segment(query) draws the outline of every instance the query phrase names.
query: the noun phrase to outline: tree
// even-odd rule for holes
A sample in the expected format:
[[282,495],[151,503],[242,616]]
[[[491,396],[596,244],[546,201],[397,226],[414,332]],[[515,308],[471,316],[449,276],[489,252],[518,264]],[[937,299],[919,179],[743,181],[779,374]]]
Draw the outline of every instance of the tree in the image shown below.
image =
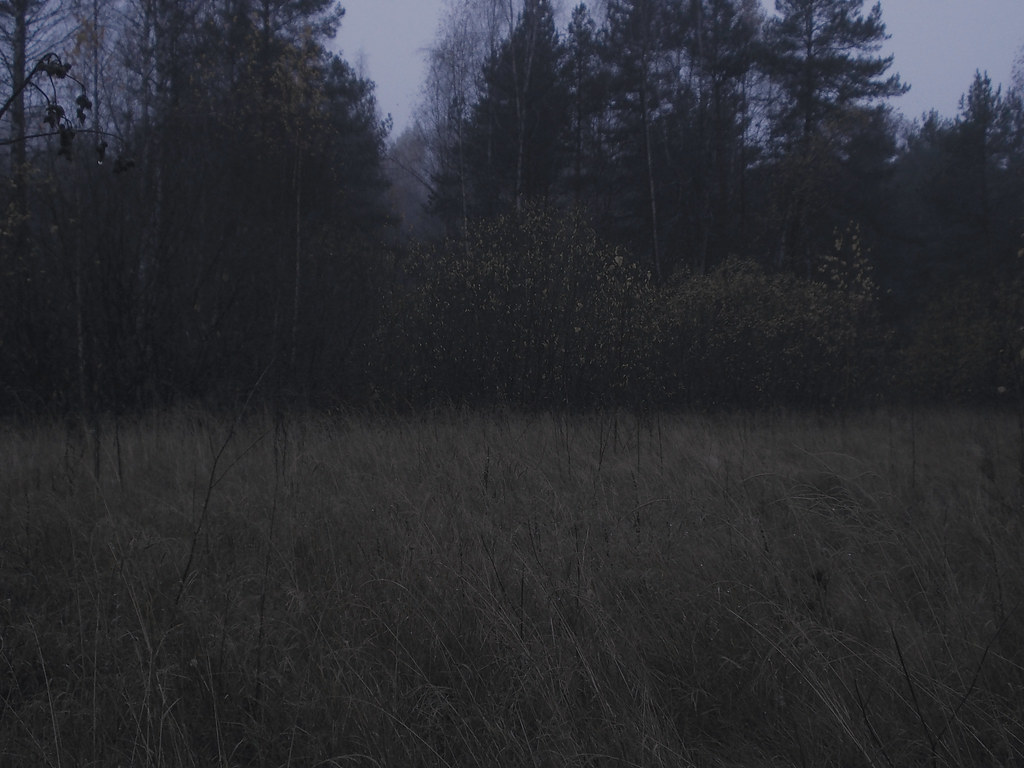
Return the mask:
[[676,105],[677,129],[673,148],[679,180],[679,229],[686,241],[690,267],[702,274],[731,253],[739,253],[745,245],[746,221],[745,177],[751,154],[747,133],[751,120],[750,90],[754,87],[754,50],[763,19],[757,0],[695,0],[679,6],[676,16],[681,46],[686,54],[684,70],[689,89],[680,93],[684,100]]
[[[662,235],[660,223],[656,137],[656,124],[666,105],[667,84],[677,76],[666,59],[661,32],[666,26],[666,5],[664,0],[609,0],[602,46],[610,80],[610,108],[612,112],[614,139],[617,149],[613,182],[618,190],[622,208],[616,213],[634,234],[628,240],[638,254],[642,254],[659,283],[665,275],[662,262]],[[641,236],[635,224],[642,223],[646,232]]]
[[440,234],[437,218],[430,215],[428,208],[433,187],[428,171],[429,148],[422,125],[417,123],[401,132],[390,144],[385,163],[385,167],[390,187],[390,197],[393,213],[397,219],[399,239],[403,242],[411,238],[426,238]]
[[[0,5],[0,43],[3,47],[2,56],[6,64],[6,76],[10,97],[5,103],[3,112],[9,112],[10,120],[11,208],[8,218],[14,222],[11,244],[13,252],[22,253],[27,246],[28,238],[27,222],[28,212],[28,160],[26,140],[26,96],[38,75],[45,73],[53,77],[66,77],[69,65],[51,56],[47,49],[59,37],[59,25],[65,15],[64,6],[53,0],[4,0]],[[69,133],[65,124],[62,135],[62,148],[69,147],[73,133]],[[47,115],[53,122],[52,129],[57,130],[58,113],[54,112]],[[37,61],[30,71],[29,61]]]
[[423,176],[432,182],[428,197],[430,211],[438,217],[449,236],[468,231],[470,199],[466,145],[472,107],[479,98],[481,72],[485,59],[496,47],[501,36],[504,0],[450,0],[442,19],[436,39],[428,54],[428,69],[417,124],[427,148],[427,160]]
[[[1022,47],[1015,60],[1011,85],[1006,98],[1006,104],[1009,166],[1007,170],[1012,178],[1024,181],[1024,47]],[[1022,194],[1016,210],[1012,215],[1017,224],[1017,232],[1020,236],[1018,258],[1024,263],[1024,196]]]
[[[126,0],[115,17],[121,22],[77,31],[80,60],[103,62],[117,73],[121,93],[106,95],[100,129],[122,134],[111,162],[98,166],[99,152],[77,152],[69,159],[41,156],[36,164],[49,190],[31,209],[33,258],[23,281],[26,297],[17,306],[31,322],[4,322],[0,385],[20,393],[38,393],[42,403],[74,408],[113,409],[180,397],[227,396],[260,380],[272,392],[323,397],[355,379],[353,358],[362,331],[370,327],[382,261],[374,240],[385,221],[381,161],[387,125],[377,114],[372,85],[324,48],[339,12],[329,3],[162,0]],[[0,310],[6,314],[15,303],[4,301]],[[61,184],[47,180],[59,170]]]
[[915,394],[945,399],[988,400],[997,397],[1000,386],[1015,392],[1020,368],[1020,291],[1022,283],[1021,234],[1024,229],[1021,202],[1024,198],[1024,119],[1014,87],[1004,94],[985,73],[976,72],[955,118],[945,119],[932,112],[908,132],[905,149],[895,161],[891,200],[895,236],[889,249],[893,254],[886,279],[900,313],[896,318],[905,330],[905,373]]
[[779,136],[785,143],[807,142],[829,122],[847,110],[904,93],[908,90],[897,74],[886,75],[893,62],[893,56],[875,56],[887,37],[882,17],[881,3],[876,3],[865,16],[862,11],[864,0],[776,0],[777,16],[769,20],[765,33],[764,64],[770,75],[781,90],[781,108],[776,117]]
[[636,403],[648,390],[644,379],[646,340],[651,337],[652,286],[642,270],[629,262],[622,250],[603,243],[580,215],[526,200],[520,211],[472,221],[468,234],[414,251],[408,284],[397,286],[388,301],[376,343],[375,378],[382,393],[407,403],[438,402],[502,403],[533,407],[606,405],[615,402]]
[[577,207],[589,206],[595,215],[608,211],[608,200],[598,201],[602,178],[608,174],[608,149],[606,145],[607,115],[605,104],[608,94],[608,74],[601,59],[601,51],[597,25],[586,5],[582,3],[574,8],[565,36],[565,78],[568,91],[568,161],[563,182],[567,198]]
[[[863,121],[857,116],[873,107],[879,100],[901,94],[908,90],[897,75],[887,75],[894,57],[877,55],[882,43],[887,39],[879,2],[863,13],[864,0],[776,0],[776,16],[766,23],[761,64],[779,92],[773,119],[773,143],[779,159],[780,197],[781,207],[780,260],[799,270],[809,271],[816,239],[810,229],[813,218],[823,222],[822,205],[829,195],[828,180],[843,152],[845,142]],[[830,236],[833,222],[829,221],[818,233]]]
[[[383,225],[383,139],[389,127],[377,117],[372,84],[362,79],[340,58],[326,54],[324,44],[339,18],[328,2],[261,2],[241,5],[247,17],[222,16],[210,36],[232,42],[224,58],[213,62],[219,77],[191,98],[205,107],[193,114],[202,126],[208,113],[216,116],[204,132],[185,125],[179,137],[200,142],[195,178],[182,180],[195,196],[208,201],[210,214],[196,233],[200,261],[194,265],[193,292],[201,301],[181,302],[195,328],[193,336],[223,361],[231,361],[234,379],[254,381],[270,370],[265,380],[273,387],[299,393],[322,384],[327,370],[316,370],[312,361],[325,358],[332,334],[323,324],[347,320],[350,330],[362,327],[360,316],[374,292],[369,280],[365,241],[374,228]],[[331,351],[332,374],[338,382],[346,358]],[[196,354],[193,372],[204,388],[203,356]],[[220,283],[205,281],[202,274],[220,274]],[[356,301],[343,301],[339,294],[350,291]],[[354,349],[348,340],[335,351]]]
[[[46,364],[36,356],[19,355],[22,351],[44,345],[50,340],[48,296],[41,291],[38,244],[34,240],[32,231],[39,231],[38,211],[52,205],[55,188],[45,173],[46,157],[29,155],[29,140],[55,138],[55,153],[63,162],[72,160],[75,135],[84,128],[93,105],[81,81],[70,75],[71,63],[50,48],[65,41],[67,6],[48,0],[12,0],[0,3],[0,53],[6,65],[3,79],[10,90],[0,109],[0,119],[10,116],[10,134],[0,144],[10,147],[9,186],[0,193],[0,291],[5,299],[0,305],[0,338],[4,339],[0,368],[8,374],[0,382],[16,390],[38,379],[44,386],[48,378]],[[30,131],[28,125],[41,126]]]
[[1005,96],[986,74],[977,72],[961,100],[959,113],[954,119],[943,119],[933,112],[909,132],[904,150],[894,164],[892,203],[895,219],[891,227],[898,235],[894,247],[905,282],[928,287],[928,292],[944,291],[954,283],[972,279],[1002,283],[1014,275],[1022,228],[1021,200],[1024,193],[1021,171],[1024,166],[1024,110],[1013,87]]
[[1005,156],[1007,120],[1010,116],[1000,87],[994,87],[987,73],[976,72],[970,88],[960,101],[960,111],[956,123],[958,163],[961,167],[961,210],[960,217],[964,218],[969,239],[975,242],[972,251],[981,251],[991,257],[995,239],[993,209],[995,204],[993,188],[1002,169],[1008,167],[1010,160]]
[[548,0],[527,0],[509,36],[487,57],[482,70],[482,93],[473,108],[466,149],[470,166],[472,194],[477,215],[493,215],[509,208],[520,210],[526,198],[546,198],[552,193],[564,161],[563,145],[566,127],[568,95],[562,70],[563,48],[555,27],[553,10]]

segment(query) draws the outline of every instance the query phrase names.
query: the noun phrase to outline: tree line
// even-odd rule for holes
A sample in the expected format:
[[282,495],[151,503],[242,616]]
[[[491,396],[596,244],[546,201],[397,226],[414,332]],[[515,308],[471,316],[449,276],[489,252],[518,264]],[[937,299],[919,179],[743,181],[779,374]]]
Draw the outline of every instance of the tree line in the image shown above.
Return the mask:
[[[979,72],[966,80],[959,114],[906,121],[890,106],[907,88],[881,50],[886,38],[882,6],[857,0],[778,0],[770,13],[756,0],[606,0],[559,16],[550,0],[451,0],[433,45],[417,123],[387,146],[390,124],[377,111],[371,83],[329,47],[344,12],[328,0],[67,0],[17,0],[0,5],[11,104],[0,261],[0,386],[7,409],[133,409],[180,399],[230,401],[253,391],[290,402],[408,404],[461,402],[583,407],[606,405],[854,405],[893,399],[992,401],[1021,394],[1024,329],[1024,72],[1004,89]],[[75,66],[64,74],[30,67],[58,47]]]
[[[31,62],[55,49],[72,65],[67,77],[22,90],[18,109],[28,120],[11,119],[3,196],[0,385],[7,409],[139,407],[180,398],[230,397],[245,382],[290,392],[344,390],[343,371],[369,315],[383,257],[378,235],[388,215],[382,165],[387,129],[376,108],[372,84],[328,48],[344,12],[330,0],[16,0],[0,5],[8,61]],[[71,118],[48,136],[28,141],[47,111]],[[80,121],[69,106],[85,97],[92,107]],[[18,90],[18,67],[11,67],[10,93]]]
[[[575,221],[602,245],[583,266],[563,247],[567,283],[595,291],[612,248],[634,269],[630,291],[645,281],[642,311],[623,326],[630,340],[607,338],[617,362],[597,364],[605,380],[580,384],[601,354],[580,349],[576,383],[550,391],[492,371],[487,385],[469,387],[482,397],[495,390],[514,400],[571,401],[607,398],[672,403],[860,403],[885,399],[1000,401],[1020,389],[1024,288],[1024,57],[1006,91],[983,73],[966,73],[960,111],[949,119],[932,112],[909,122],[892,107],[908,89],[882,51],[887,38],[881,3],[867,6],[860,0],[777,0],[771,13],[757,0],[613,0],[572,8],[563,25],[549,0],[528,0],[517,7],[498,0],[454,1],[431,53],[424,103],[417,124],[395,142],[403,167],[412,166],[427,207],[439,241],[414,257],[418,290],[404,293],[400,339],[431,339],[420,364],[435,372],[418,385],[433,397],[458,388],[452,380],[476,364],[453,362],[449,335],[461,350],[474,335],[453,320],[436,329],[445,309],[464,304],[471,329],[502,321],[479,311],[487,302],[514,306],[494,338],[513,337],[516,341],[458,353],[470,361],[501,357],[503,348],[557,347],[574,328],[609,328],[609,303],[602,299],[597,317],[548,322],[557,332],[538,342],[534,307],[544,305],[549,276],[523,268],[533,257],[492,241],[470,248],[484,230],[505,231],[508,218],[541,230],[505,238],[506,242],[565,239],[554,220]],[[490,268],[501,288],[469,302],[452,274]],[[430,330],[412,335],[409,322]]]

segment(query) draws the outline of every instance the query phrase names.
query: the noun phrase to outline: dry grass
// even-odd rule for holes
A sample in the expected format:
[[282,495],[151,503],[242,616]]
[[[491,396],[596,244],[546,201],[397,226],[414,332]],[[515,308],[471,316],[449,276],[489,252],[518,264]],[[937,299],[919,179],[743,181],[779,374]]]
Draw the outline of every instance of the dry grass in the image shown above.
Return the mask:
[[0,428],[0,514],[0,766],[903,766],[1024,765],[1024,539],[1018,433],[1013,419],[990,413],[871,415],[838,423],[806,417],[553,417],[446,413],[398,420],[360,416],[272,418],[256,415],[234,425],[199,412],[177,412],[104,427],[98,445],[59,423]]

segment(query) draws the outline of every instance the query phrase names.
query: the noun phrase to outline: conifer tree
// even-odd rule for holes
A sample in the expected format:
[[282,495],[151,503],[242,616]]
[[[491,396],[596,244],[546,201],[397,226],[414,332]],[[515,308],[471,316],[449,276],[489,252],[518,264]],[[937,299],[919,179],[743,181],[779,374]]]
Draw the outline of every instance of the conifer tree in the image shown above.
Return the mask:
[[787,141],[806,141],[823,129],[827,122],[851,107],[861,107],[904,92],[908,89],[896,74],[887,74],[893,63],[893,55],[883,56],[878,54],[887,37],[880,3],[876,3],[867,13],[863,12],[864,0],[776,0],[776,15],[766,26],[763,62],[767,72],[782,91],[781,109],[777,117],[777,129]]
[[659,192],[664,169],[659,150],[657,124],[667,108],[670,92],[679,75],[666,57],[664,32],[667,28],[668,4],[663,0],[608,0],[607,19],[602,41],[605,62],[609,72],[612,138],[616,148],[612,180],[617,190],[618,208],[613,214],[621,223],[627,241],[660,282],[668,271],[663,268],[663,239]]
[[778,166],[781,188],[776,191],[779,208],[773,217],[783,222],[779,240],[779,262],[804,273],[810,271],[814,244],[813,223],[824,223],[817,234],[831,235],[823,206],[832,190],[828,186],[836,174],[844,143],[864,123],[864,112],[876,107],[881,99],[900,95],[908,89],[896,74],[888,74],[894,58],[878,54],[887,37],[880,2],[863,12],[864,0],[775,0],[776,17],[770,19],[765,29],[762,63],[768,77],[778,89],[777,107],[772,115],[774,148],[781,160]]
[[501,212],[510,206],[519,211],[525,198],[547,198],[552,192],[564,159],[563,145],[567,118],[567,92],[563,72],[563,46],[555,26],[554,13],[549,0],[527,0],[510,36],[501,42],[484,63],[482,75],[483,90],[474,108],[466,142],[476,214],[490,215]]
[[565,170],[564,186],[567,198],[576,206],[588,206],[597,214],[607,211],[607,201],[598,199],[600,179],[608,173],[608,150],[606,145],[607,119],[608,73],[602,62],[597,24],[586,5],[582,2],[574,8],[566,31],[565,50],[565,74],[569,100],[568,133],[569,162]]
[[751,154],[747,134],[751,118],[750,91],[754,86],[754,51],[762,20],[762,12],[758,0],[696,0],[682,8],[683,16],[679,23],[687,60],[688,77],[691,87],[681,136],[677,136],[675,151],[682,156],[681,170],[685,216],[682,228],[687,234],[689,263],[696,272],[705,273],[728,254],[741,251],[746,230],[746,202],[744,198],[744,179]]

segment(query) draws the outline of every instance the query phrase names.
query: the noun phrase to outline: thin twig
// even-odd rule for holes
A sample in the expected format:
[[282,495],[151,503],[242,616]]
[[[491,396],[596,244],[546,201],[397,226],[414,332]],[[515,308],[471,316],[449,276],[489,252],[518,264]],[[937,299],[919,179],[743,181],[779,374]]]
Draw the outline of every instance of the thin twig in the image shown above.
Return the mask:
[[901,668],[911,695],[915,711],[921,723],[931,751],[933,765],[936,760],[936,753],[937,741],[933,736],[925,718],[917,696],[916,687],[913,682],[893,627],[890,627],[890,633],[896,649]]
[[[213,490],[231,468],[238,462],[237,458],[218,478],[216,469],[222,457],[235,436],[241,416],[246,412],[253,397],[273,363],[273,359],[260,375],[248,395],[241,409],[232,422],[226,437],[215,453],[209,475],[203,502],[198,521],[194,530],[186,563],[180,578],[179,587],[174,602],[176,608],[179,604],[188,579],[191,573],[200,534],[208,517],[210,501],[212,497]],[[250,450],[252,446],[245,450]]]
[[854,679],[854,690],[861,713],[870,735],[873,741],[887,764],[891,768],[895,768],[893,761],[889,757],[885,748],[881,741],[874,726],[870,720],[867,709],[867,704],[864,700],[861,693],[856,679]]

